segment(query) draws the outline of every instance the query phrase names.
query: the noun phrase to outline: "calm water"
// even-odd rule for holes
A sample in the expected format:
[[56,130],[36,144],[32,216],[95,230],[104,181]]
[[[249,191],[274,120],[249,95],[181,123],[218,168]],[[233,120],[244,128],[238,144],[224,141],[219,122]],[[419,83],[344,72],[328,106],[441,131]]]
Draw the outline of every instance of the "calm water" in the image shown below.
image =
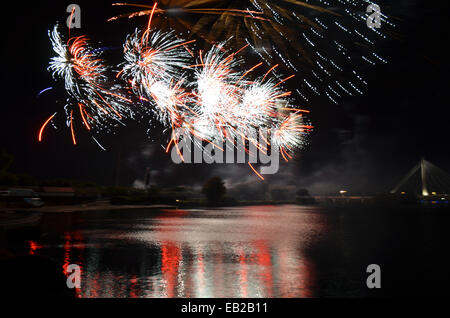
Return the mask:
[[[450,214],[449,210],[399,209],[360,207],[335,209],[331,208],[292,206],[277,206],[238,207],[209,210],[136,210],[88,212],[69,214],[47,214],[43,217],[38,235],[22,244],[22,253],[52,257],[63,269],[69,264],[79,264],[82,272],[81,288],[76,292],[79,297],[316,297],[426,296],[448,295],[450,258]],[[374,263],[382,267],[382,289],[374,291],[366,288],[367,266]]]
[[77,292],[80,297],[310,297],[314,295],[316,282],[315,265],[304,252],[304,247],[308,246],[322,233],[326,233],[326,223],[319,209],[312,207],[284,206],[259,206],[230,208],[211,210],[121,211],[80,213],[68,215],[45,215],[42,227],[42,234],[39,239],[29,241],[29,253],[49,256],[66,264],[79,264],[82,271],[82,287]]

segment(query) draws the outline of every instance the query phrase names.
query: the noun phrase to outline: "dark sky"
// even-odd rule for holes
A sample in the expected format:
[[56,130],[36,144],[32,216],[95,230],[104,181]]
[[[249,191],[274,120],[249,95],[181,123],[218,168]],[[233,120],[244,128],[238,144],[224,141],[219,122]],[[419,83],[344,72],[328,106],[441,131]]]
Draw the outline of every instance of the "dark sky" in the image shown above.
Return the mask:
[[[310,145],[286,166],[282,166],[278,175],[268,177],[265,183],[304,186],[316,193],[330,193],[341,188],[348,188],[356,192],[388,191],[422,156],[445,170],[450,171],[448,144],[449,128],[447,113],[449,83],[448,79],[449,65],[446,43],[449,38],[448,18],[449,2],[412,1],[398,1],[388,6],[390,12],[401,20],[395,20],[402,39],[392,39],[383,43],[382,50],[389,59],[389,64],[376,66],[368,74],[369,89],[363,97],[349,98],[336,105],[323,101],[311,102],[311,119],[316,128],[310,138]],[[200,184],[213,174],[219,174],[226,179],[229,186],[241,183],[255,184],[258,179],[247,167],[233,165],[211,166],[173,165],[161,147],[161,138],[156,131],[153,144],[146,134],[145,123],[137,124],[130,123],[126,129],[118,129],[115,135],[104,136],[103,142],[109,151],[104,152],[89,138],[81,133],[77,147],[71,145],[70,134],[60,121],[57,130],[47,129],[44,143],[37,144],[37,131],[44,120],[62,105],[55,102],[64,98],[53,92],[37,98],[37,92],[55,84],[46,68],[53,53],[46,32],[58,21],[64,22],[67,16],[65,9],[70,2],[39,1],[11,14],[4,10],[2,21],[2,113],[0,126],[2,139],[0,148],[14,154],[15,160],[11,170],[17,173],[27,173],[39,179],[69,178],[93,181],[103,184],[113,184],[118,155],[120,151],[120,184],[129,185],[143,177],[147,167],[154,171],[153,180],[161,184]],[[86,1],[77,1],[82,9],[82,32],[107,46],[120,46],[126,34],[143,24],[145,20],[124,20],[108,24],[105,20],[120,11],[110,6],[111,1],[96,1],[95,5]]]

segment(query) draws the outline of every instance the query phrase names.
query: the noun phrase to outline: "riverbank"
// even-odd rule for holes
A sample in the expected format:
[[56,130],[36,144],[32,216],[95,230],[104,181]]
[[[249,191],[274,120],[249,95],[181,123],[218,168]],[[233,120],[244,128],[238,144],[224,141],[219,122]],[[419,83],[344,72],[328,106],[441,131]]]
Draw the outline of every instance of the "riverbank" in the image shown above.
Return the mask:
[[246,201],[222,202],[214,205],[208,204],[207,200],[189,200],[177,201],[176,205],[170,204],[159,204],[137,203],[119,203],[108,200],[103,200],[86,203],[78,204],[54,205],[46,205],[38,208],[34,207],[0,207],[0,213],[27,212],[33,213],[37,212],[42,213],[71,213],[75,212],[115,210],[148,209],[176,209],[180,208],[185,209],[205,209],[227,207],[274,205],[280,206],[283,205],[306,205],[293,200],[285,201]]
[[65,205],[45,206],[38,208],[1,208],[0,213],[24,212],[37,213],[35,212],[44,213],[69,213],[91,211],[119,210],[142,209],[176,209],[178,206],[170,205],[159,204],[147,205],[113,205],[108,202],[110,201],[95,201],[97,202],[88,203],[77,205]]
[[204,209],[234,207],[259,206],[279,206],[288,205],[311,206],[317,206],[326,207],[335,212],[343,210],[358,210],[362,207],[368,210],[372,210],[381,211],[393,208],[406,211],[421,210],[428,210],[432,211],[441,210],[446,210],[450,209],[449,205],[417,204],[384,203],[368,202],[369,203],[353,202],[336,202],[332,203],[315,201],[311,203],[304,203],[296,201],[237,201],[226,204],[209,205],[205,200],[193,201],[178,201],[176,205],[168,204],[122,204],[112,203],[106,200],[86,203],[69,205],[47,205],[39,208],[11,207],[0,207],[0,214],[17,212],[42,213],[68,213],[92,211],[132,210],[137,209]]

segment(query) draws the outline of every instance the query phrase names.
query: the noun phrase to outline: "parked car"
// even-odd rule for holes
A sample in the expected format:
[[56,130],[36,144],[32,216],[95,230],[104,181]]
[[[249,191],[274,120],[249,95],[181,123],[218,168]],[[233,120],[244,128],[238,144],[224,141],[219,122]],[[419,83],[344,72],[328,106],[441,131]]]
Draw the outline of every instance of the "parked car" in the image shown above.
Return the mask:
[[0,193],[0,197],[6,197],[10,195],[10,191],[8,190],[1,190]]
[[45,204],[35,191],[31,189],[23,189],[15,188],[13,189],[9,189],[5,191],[0,191],[0,196],[6,199],[8,206],[31,207],[40,207]]

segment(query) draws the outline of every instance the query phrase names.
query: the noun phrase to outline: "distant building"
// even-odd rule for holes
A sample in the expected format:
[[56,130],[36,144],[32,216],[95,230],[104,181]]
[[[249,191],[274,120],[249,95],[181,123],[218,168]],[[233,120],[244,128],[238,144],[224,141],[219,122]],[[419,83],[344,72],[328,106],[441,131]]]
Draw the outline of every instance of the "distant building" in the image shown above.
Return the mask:
[[48,197],[74,197],[75,195],[75,191],[73,188],[69,187],[41,187],[37,189],[37,193],[43,198]]

